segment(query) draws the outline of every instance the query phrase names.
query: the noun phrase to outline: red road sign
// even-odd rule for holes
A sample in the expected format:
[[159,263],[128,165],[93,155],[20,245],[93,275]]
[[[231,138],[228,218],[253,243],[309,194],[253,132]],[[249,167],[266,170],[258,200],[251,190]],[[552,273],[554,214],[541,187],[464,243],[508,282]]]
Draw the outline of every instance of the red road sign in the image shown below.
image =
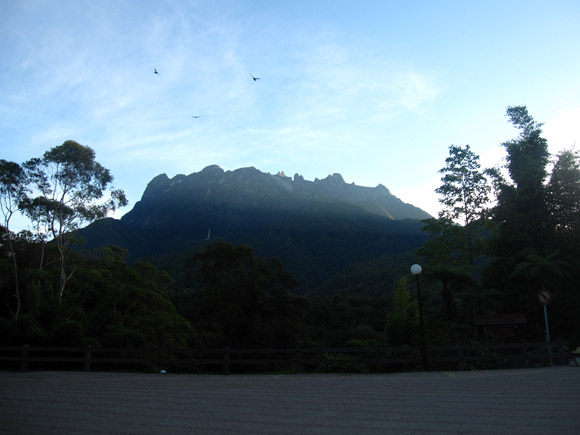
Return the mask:
[[546,289],[543,288],[538,291],[537,295],[537,299],[540,304],[545,306],[549,304],[551,304],[550,303],[552,299],[552,295],[550,291]]

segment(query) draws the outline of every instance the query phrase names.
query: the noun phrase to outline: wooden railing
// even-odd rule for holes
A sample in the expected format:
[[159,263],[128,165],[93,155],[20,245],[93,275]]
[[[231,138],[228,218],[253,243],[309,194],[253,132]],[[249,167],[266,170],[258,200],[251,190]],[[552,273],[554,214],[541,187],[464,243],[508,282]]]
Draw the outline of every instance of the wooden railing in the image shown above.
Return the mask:
[[473,345],[431,345],[426,347],[427,367],[423,367],[422,347],[418,346],[398,346],[274,349],[232,349],[228,347],[217,349],[171,349],[151,348],[145,349],[78,347],[40,347],[25,345],[0,348],[0,369],[41,370],[78,370],[165,371],[196,373],[219,372],[226,374],[233,372],[272,372],[290,370],[296,372],[358,372],[356,373],[427,370],[458,370],[559,365],[568,365],[570,356],[566,342],[546,343],[532,343],[523,341],[518,343]]

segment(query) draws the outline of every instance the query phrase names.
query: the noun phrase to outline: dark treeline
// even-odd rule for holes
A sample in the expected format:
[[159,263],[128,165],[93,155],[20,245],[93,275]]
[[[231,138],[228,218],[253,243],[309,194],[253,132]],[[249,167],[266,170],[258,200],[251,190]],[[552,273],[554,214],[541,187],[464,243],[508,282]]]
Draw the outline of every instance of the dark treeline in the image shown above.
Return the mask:
[[506,313],[525,313],[528,323],[519,326],[519,337],[545,339],[544,312],[536,296],[539,290],[547,288],[553,295],[553,301],[548,308],[551,336],[566,339],[575,344],[580,343],[580,316],[576,313],[580,303],[580,256],[580,158],[574,150],[565,150],[554,156],[550,156],[546,139],[542,137],[542,124],[535,122],[523,105],[507,108],[507,118],[519,131],[519,137],[503,143],[506,153],[505,166],[485,169],[480,168],[478,156],[467,146],[450,146],[445,166],[440,170],[442,184],[437,190],[443,208],[437,219],[426,220],[423,227],[430,239],[417,252],[426,269],[425,277],[429,282],[438,283],[441,305],[441,318],[446,319],[453,335],[453,324],[457,328],[477,314]]
[[[385,276],[381,269],[391,262],[378,260],[358,265],[331,280],[310,296],[297,296],[293,291],[299,284],[279,260],[259,258],[251,247],[223,242],[210,243],[192,255],[177,274],[170,274],[146,262],[127,263],[127,252],[114,246],[87,253],[70,247],[83,242],[75,239],[75,230],[126,203],[123,192],[109,187],[113,177],[97,162],[91,149],[69,141],[22,165],[0,159],[0,191],[3,220],[0,253],[0,344],[83,345],[110,347],[262,347],[399,345],[420,343],[419,313],[415,279],[409,272],[409,265],[391,264],[393,270],[400,270],[381,296],[364,291],[365,278]],[[551,337],[567,339],[572,345],[580,345],[580,292],[578,281],[580,270],[580,159],[572,149],[551,157],[539,125],[522,106],[508,108],[507,117],[520,133],[518,137],[503,144],[506,150],[506,167],[482,169],[470,146],[450,146],[438,192],[443,209],[438,217],[422,222],[429,241],[407,258],[422,265],[420,280],[427,343],[441,344],[490,339],[472,326],[475,314],[525,313],[527,321],[511,339],[543,340],[545,336],[543,311],[535,296],[542,287],[551,291],[554,300],[548,307]],[[16,211],[29,218],[33,231],[11,232],[10,221]]]

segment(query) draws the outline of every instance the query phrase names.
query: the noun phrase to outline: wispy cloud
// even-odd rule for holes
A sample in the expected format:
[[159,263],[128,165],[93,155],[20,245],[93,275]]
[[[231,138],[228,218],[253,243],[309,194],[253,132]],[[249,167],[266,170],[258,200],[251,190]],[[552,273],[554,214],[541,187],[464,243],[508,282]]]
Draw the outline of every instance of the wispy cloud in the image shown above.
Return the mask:
[[[382,183],[394,191],[408,179],[410,170],[417,170],[411,183],[419,185],[443,164],[448,145],[469,143],[492,160],[504,150],[499,144],[512,133],[502,116],[506,105],[521,102],[506,100],[522,94],[507,93],[498,79],[475,83],[468,76],[472,65],[477,65],[476,78],[489,73],[483,66],[495,62],[493,47],[481,40],[482,51],[471,63],[455,56],[464,53],[461,41],[453,40],[453,50],[446,50],[447,38],[432,31],[413,33],[396,21],[396,16],[415,17],[416,11],[403,7],[377,6],[385,20],[355,6],[340,6],[328,16],[313,16],[292,2],[265,3],[162,0],[144,3],[117,1],[38,2],[24,0],[11,3],[0,31],[6,60],[0,73],[0,131],[16,143],[27,145],[3,151],[9,159],[39,155],[62,140],[73,139],[90,146],[117,177],[118,184],[139,191],[157,173],[190,173],[214,162],[230,169],[252,165],[266,170],[281,169],[318,176],[339,171],[359,184]],[[580,116],[576,105],[570,104],[557,116],[546,121],[545,131],[550,143],[569,146],[580,136],[575,122]],[[432,24],[431,10],[420,12],[422,23]],[[450,74],[451,67],[460,63],[462,67]],[[471,42],[485,34],[472,34]],[[250,73],[262,78],[255,83]],[[319,11],[309,3],[308,10]]]

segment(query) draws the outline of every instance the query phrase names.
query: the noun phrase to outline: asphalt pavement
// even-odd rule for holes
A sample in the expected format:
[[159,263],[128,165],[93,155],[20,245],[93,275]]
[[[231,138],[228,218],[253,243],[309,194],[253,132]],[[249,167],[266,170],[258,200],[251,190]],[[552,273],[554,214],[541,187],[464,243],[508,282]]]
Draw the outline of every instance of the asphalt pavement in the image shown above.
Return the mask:
[[18,434],[358,434],[580,434],[580,367],[551,367],[553,368],[450,372],[429,372],[357,375],[319,374],[264,375],[202,375],[81,372],[0,372],[0,434]]

